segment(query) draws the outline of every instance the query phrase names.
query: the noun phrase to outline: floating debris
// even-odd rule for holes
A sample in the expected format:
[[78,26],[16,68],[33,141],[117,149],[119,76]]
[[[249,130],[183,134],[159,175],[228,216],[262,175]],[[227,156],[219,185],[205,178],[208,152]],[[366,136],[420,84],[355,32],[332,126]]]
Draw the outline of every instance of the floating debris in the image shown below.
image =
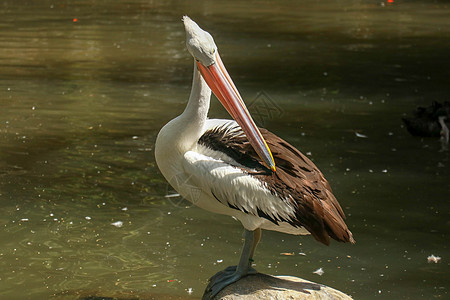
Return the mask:
[[313,273],[318,275],[321,276],[325,273],[324,272],[322,268],[320,266],[320,268],[313,272]]
[[295,255],[295,253],[293,252],[291,253],[280,253],[280,255],[291,256]]
[[165,195],[165,198],[169,198],[180,197],[180,194],[178,193],[172,193],[174,194],[169,194]]
[[193,292],[193,288],[188,288],[187,291],[187,292],[190,296]]
[[427,259],[428,263],[439,263],[441,261],[441,257],[437,256],[436,256],[432,254],[433,255],[428,256]]
[[86,216],[85,219],[87,220],[91,220],[92,218],[88,216]]
[[363,134],[361,134],[357,132],[355,132],[356,137],[363,138],[368,138],[368,136]]
[[114,222],[110,224],[112,225],[119,228],[123,226],[123,222],[121,221],[116,221],[118,222]]

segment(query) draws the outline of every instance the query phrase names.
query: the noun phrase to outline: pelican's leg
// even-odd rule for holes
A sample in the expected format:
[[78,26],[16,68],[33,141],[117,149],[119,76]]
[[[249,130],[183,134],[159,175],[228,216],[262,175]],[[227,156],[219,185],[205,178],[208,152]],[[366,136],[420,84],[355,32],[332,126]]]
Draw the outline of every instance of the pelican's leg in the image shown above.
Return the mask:
[[219,293],[222,289],[230,284],[235,282],[244,277],[250,274],[255,274],[258,272],[251,267],[253,261],[253,257],[255,249],[261,238],[261,229],[259,228],[254,231],[245,230],[244,235],[244,244],[238,266],[231,266],[222,271],[219,272],[209,279],[210,281],[206,289],[203,299],[211,299]]

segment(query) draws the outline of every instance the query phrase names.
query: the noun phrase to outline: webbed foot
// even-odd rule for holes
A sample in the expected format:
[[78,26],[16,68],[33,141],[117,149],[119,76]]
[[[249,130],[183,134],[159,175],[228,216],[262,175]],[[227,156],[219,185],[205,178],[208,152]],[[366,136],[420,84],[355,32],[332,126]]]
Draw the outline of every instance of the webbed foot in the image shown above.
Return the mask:
[[248,275],[256,274],[258,272],[254,268],[250,267],[246,270],[240,271],[238,270],[237,266],[230,266],[225,269],[217,273],[210,278],[208,286],[206,288],[203,298],[203,300],[209,299],[213,299],[222,289]]
[[206,300],[213,299],[222,289],[248,275],[252,274],[256,274],[257,272],[251,265],[253,261],[253,257],[254,251],[260,239],[261,235],[261,230],[262,229],[258,228],[254,231],[244,230],[244,244],[241,255],[239,263],[237,266],[232,266],[228,267],[224,270],[217,273],[209,279],[209,283],[201,300]]

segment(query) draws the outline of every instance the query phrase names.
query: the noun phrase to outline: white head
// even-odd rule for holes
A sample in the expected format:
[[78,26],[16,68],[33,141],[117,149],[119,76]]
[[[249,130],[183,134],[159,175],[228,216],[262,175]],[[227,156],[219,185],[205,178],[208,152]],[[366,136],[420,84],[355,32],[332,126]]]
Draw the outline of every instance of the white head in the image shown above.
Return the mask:
[[188,50],[195,59],[200,62],[205,66],[209,66],[216,62],[215,56],[217,52],[217,47],[212,36],[207,32],[203,30],[193,21],[188,17],[184,15],[183,20],[185,28],[186,34],[186,45]]

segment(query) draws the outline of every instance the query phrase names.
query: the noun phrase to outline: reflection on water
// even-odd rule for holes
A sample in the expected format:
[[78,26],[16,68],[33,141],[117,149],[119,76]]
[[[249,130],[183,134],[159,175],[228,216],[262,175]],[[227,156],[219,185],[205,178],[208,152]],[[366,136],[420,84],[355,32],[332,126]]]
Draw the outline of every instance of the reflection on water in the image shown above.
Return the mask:
[[[210,275],[238,260],[242,227],[229,217],[213,216],[178,200],[169,200],[163,196],[170,190],[155,165],[153,151],[155,137],[161,126],[183,110],[190,88],[192,61],[184,47],[184,34],[180,18],[187,13],[214,35],[224,61],[244,97],[250,102],[261,92],[281,109],[281,114],[265,120],[264,125],[308,154],[327,176],[349,217],[347,221],[358,242],[353,246],[334,243],[327,248],[310,239],[265,232],[256,257],[257,270],[265,273],[294,275],[335,287],[361,299],[383,299],[444,298],[448,294],[447,267],[449,152],[441,151],[438,139],[420,139],[411,137],[402,126],[400,118],[420,104],[449,100],[449,7],[445,1],[424,2],[414,1],[331,1],[223,2],[197,1],[194,6],[183,1],[131,1],[116,3],[100,1],[53,1],[27,2],[5,1],[0,4],[0,205],[2,212],[0,216],[0,298],[69,299],[90,295],[159,298],[171,295],[198,299]],[[215,117],[226,117],[224,110],[214,101],[210,114]],[[442,256],[440,264],[426,263],[430,254]],[[320,277],[312,272],[320,267],[326,272]]]

